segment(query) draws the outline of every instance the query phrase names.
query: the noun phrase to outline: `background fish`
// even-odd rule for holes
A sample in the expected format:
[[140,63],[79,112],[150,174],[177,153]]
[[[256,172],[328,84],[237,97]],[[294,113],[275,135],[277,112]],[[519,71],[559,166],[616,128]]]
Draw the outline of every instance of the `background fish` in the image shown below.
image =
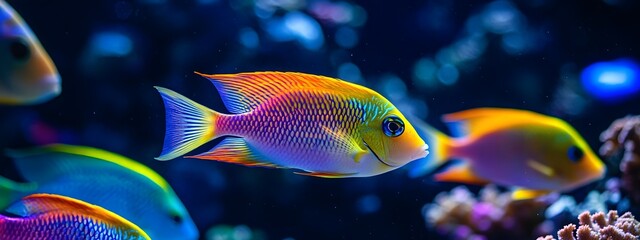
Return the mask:
[[60,94],[61,90],[60,77],[56,68],[48,54],[45,51],[36,37],[20,16],[4,0],[0,0],[0,103],[7,104],[26,104],[39,103],[50,99]]
[[88,147],[64,145],[50,145],[50,146],[28,150],[10,151],[18,170],[24,178],[30,182],[26,184],[14,183],[7,179],[0,178],[0,204],[5,203],[0,209],[4,208],[8,202],[14,201],[32,193],[48,193],[64,195],[101,206],[126,218],[138,225],[154,239],[197,239],[199,234],[197,229],[186,209],[167,182],[159,175],[149,168],[137,162],[120,155],[98,149]]
[[255,166],[294,168],[305,170],[307,175],[326,177],[365,177],[379,174],[398,168],[411,161],[426,156],[426,146],[406,119],[390,102],[373,90],[337,79],[300,73],[263,72],[233,74],[201,75],[211,80],[220,93],[225,105],[232,115],[215,112],[170,90],[156,86],[164,101],[167,116],[165,142],[162,153],[157,159],[168,160],[180,156],[217,137],[230,136],[208,152],[192,157]]
[[45,194],[36,194],[25,197],[15,208],[20,210],[19,216],[8,216],[0,215],[0,239],[12,239],[47,240],[80,239],[113,240],[117,239],[128,240],[134,240],[151,239],[142,229],[125,219],[101,207],[64,196]]
[[528,111],[509,109],[487,108],[479,108],[446,115],[443,118],[450,126],[457,138],[450,138],[423,122],[415,121],[418,130],[432,147],[432,153],[426,158],[416,162],[410,174],[417,176],[424,174],[448,160],[453,159],[461,160],[442,172],[435,175],[436,180],[479,184],[491,182],[520,188],[513,193],[515,198],[532,198],[551,191],[567,191],[602,177],[606,169],[604,165],[574,128],[562,120]]

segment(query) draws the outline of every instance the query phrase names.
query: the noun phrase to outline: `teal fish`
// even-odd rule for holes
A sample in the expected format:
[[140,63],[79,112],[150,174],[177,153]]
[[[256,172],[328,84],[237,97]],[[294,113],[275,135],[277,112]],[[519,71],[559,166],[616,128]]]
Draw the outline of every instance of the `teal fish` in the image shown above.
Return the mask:
[[13,216],[0,215],[0,239],[25,240],[67,240],[84,239],[107,240],[149,240],[149,236],[139,227],[127,220],[101,207],[71,198],[63,196],[47,194],[34,194],[24,198],[12,208],[19,209],[21,215]]
[[21,184],[0,178],[0,209],[4,208],[8,203],[33,193],[49,193],[67,196],[101,206],[133,222],[139,226],[155,240],[162,239],[197,239],[199,234],[196,227],[184,206],[168,183],[158,174],[149,168],[137,162],[120,155],[98,149],[87,147],[63,145],[51,145],[46,147],[8,152],[14,159],[17,169],[29,183]]

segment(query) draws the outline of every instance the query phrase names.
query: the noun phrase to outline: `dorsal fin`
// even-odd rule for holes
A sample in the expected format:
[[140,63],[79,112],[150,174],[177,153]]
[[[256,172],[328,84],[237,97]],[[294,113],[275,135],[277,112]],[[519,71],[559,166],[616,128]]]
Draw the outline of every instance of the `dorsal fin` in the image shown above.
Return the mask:
[[209,75],[196,72],[199,75],[211,80],[219,92],[225,105],[230,112],[237,114],[249,112],[267,100],[273,97],[286,92],[303,89],[320,90],[331,90],[339,93],[340,92],[354,94],[362,93],[377,94],[370,89],[338,79],[328,77],[309,74],[293,72],[263,72],[228,74],[215,74]]
[[562,122],[557,119],[530,111],[523,110],[496,108],[475,108],[477,109],[472,109],[444,115],[442,118],[447,124],[452,131],[452,135],[456,137],[477,136],[494,130],[511,126],[518,124],[544,124],[555,125],[559,127]]
[[55,178],[61,175],[74,174],[84,171],[89,168],[95,168],[109,166],[119,168],[123,171],[131,171],[144,176],[162,188],[166,191],[170,189],[169,184],[157,173],[151,169],[140,163],[121,155],[100,149],[90,147],[59,144],[48,145],[48,146],[17,150],[7,150],[7,155],[14,159],[16,166],[20,172],[27,180],[35,182],[47,181],[51,178]]
[[22,204],[25,208],[27,215],[41,214],[50,212],[67,211],[90,212],[100,212],[100,210],[104,211],[104,209],[97,209],[95,205],[91,205],[81,201],[72,198],[59,195],[51,194],[32,194],[22,199]]
[[113,226],[122,227],[126,229],[131,229],[139,233],[146,239],[150,239],[141,228],[122,217],[99,206],[68,197],[52,194],[33,194],[23,198],[19,204],[21,204],[26,212],[26,216],[30,216],[54,212],[66,212],[74,214],[80,214],[104,221],[104,222]]

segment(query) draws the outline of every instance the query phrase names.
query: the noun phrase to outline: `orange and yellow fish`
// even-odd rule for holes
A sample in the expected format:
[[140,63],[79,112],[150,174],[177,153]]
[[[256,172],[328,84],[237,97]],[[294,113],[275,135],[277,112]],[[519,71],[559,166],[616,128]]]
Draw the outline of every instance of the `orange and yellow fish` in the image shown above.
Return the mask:
[[166,160],[178,157],[215,138],[227,136],[222,142],[208,152],[190,157],[254,166],[302,169],[308,175],[322,177],[363,177],[381,174],[400,167],[409,162],[427,156],[427,146],[412,126],[397,108],[381,95],[367,88],[337,79],[301,73],[259,72],[255,73],[200,75],[209,79],[218,90],[226,107],[233,114],[224,114],[213,111],[168,89],[156,87],[163,98],[166,110],[166,131],[163,151],[157,159]]
[[119,239],[126,240],[146,240],[150,239],[146,233],[134,224],[119,216],[98,206],[92,205],[82,201],[58,195],[46,194],[34,194],[24,198],[8,211],[16,216],[0,215],[0,239],[33,240],[81,239],[112,240]]
[[432,148],[432,153],[426,158],[415,162],[411,171],[412,176],[418,176],[429,172],[446,161],[452,159],[461,160],[444,171],[435,175],[436,180],[476,184],[481,184],[490,182],[518,188],[513,192],[516,199],[534,198],[552,191],[567,191],[601,178],[606,170],[604,164],[574,128],[560,119],[524,110],[489,108],[480,108],[444,115],[443,119],[458,137],[452,139],[423,122],[414,121],[418,131]]
[[31,104],[44,102],[60,94],[61,90],[60,76],[53,62],[41,45],[39,41],[21,17],[4,0],[0,0],[0,104]]

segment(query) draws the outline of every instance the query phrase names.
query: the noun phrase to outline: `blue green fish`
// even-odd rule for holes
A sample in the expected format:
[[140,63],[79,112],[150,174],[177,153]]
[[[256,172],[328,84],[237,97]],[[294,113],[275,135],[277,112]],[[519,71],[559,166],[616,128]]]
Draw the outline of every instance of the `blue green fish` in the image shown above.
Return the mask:
[[158,174],[149,168],[137,162],[120,155],[98,149],[87,147],[63,145],[51,145],[46,147],[8,152],[14,159],[17,169],[29,183],[23,184],[0,178],[0,209],[4,209],[8,204],[32,193],[47,193],[67,196],[93,204],[101,206],[131,221],[143,229],[154,240],[197,239],[199,235],[196,227],[184,206],[168,183]]

